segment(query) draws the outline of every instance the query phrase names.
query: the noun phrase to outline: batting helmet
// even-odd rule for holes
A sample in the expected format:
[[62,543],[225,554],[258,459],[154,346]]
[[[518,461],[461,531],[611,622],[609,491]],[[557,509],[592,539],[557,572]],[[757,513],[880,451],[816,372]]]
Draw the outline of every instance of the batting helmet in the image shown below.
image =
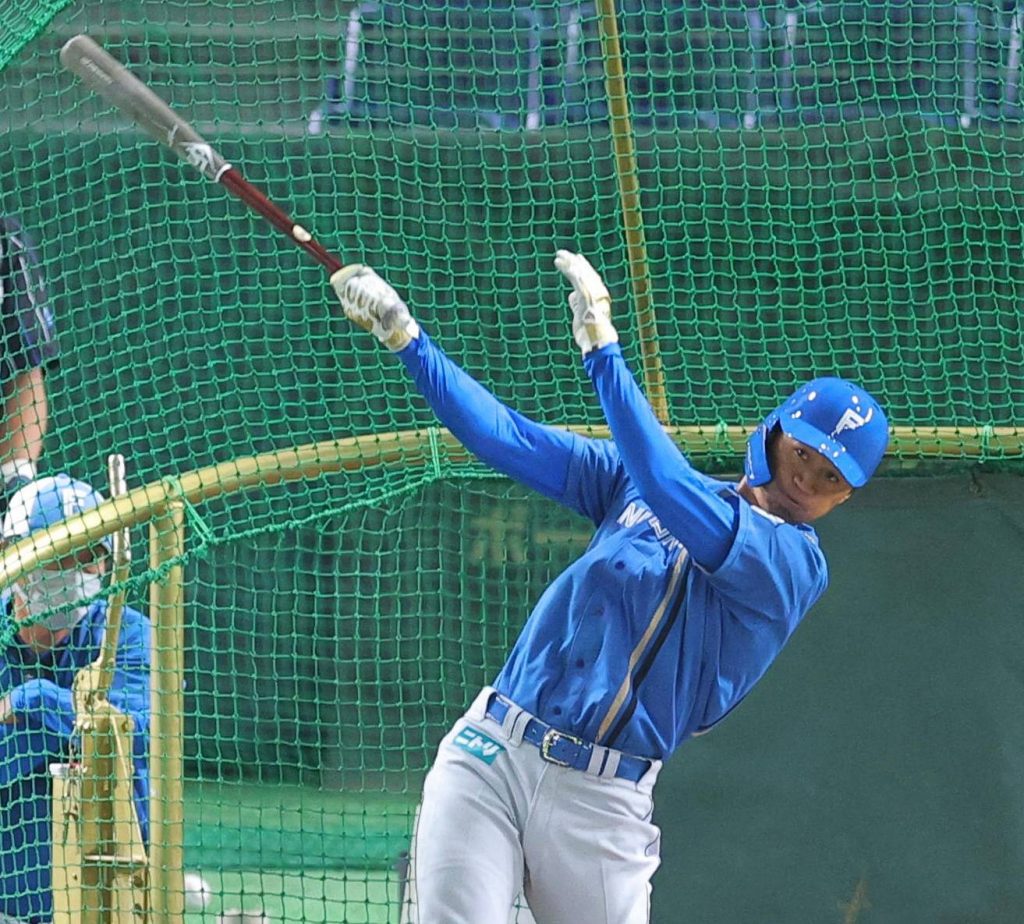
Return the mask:
[[[14,541],[99,505],[105,498],[89,484],[72,478],[68,474],[61,473],[56,475],[35,479],[16,491],[11,497],[2,526],[2,535],[5,540]],[[109,551],[111,547],[111,536],[106,536],[96,541]]]
[[818,452],[834,464],[850,485],[856,488],[864,485],[880,463],[888,443],[888,424],[882,408],[872,396],[856,384],[837,377],[815,378],[799,388],[765,418],[748,439],[745,463],[745,472],[749,483],[755,486],[767,483],[772,479],[768,458],[768,437],[775,427]]

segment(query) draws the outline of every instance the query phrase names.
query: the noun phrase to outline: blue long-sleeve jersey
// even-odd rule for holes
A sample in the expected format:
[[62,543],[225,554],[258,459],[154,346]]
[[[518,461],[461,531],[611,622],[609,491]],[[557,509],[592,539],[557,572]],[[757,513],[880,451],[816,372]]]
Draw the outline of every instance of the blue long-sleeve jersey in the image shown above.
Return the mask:
[[504,405],[447,358],[423,331],[399,356],[437,416],[469,450],[490,466],[589,518],[597,528],[586,551],[554,580],[539,599],[494,685],[498,691],[551,725],[591,741],[645,757],[664,759],[691,735],[710,728],[747,695],[827,585],[827,565],[811,527],[788,524],[740,498],[736,485],[699,474],[662,429],[614,344],[589,353],[585,361],[614,438],[599,441],[536,423]]
[[[52,784],[47,765],[67,759],[75,722],[72,691],[75,675],[99,656],[106,624],[107,603],[97,600],[61,644],[40,655],[16,638],[0,655],[0,697],[9,696],[16,723],[0,725],[0,912],[23,921],[49,921],[52,915],[51,874],[52,819],[51,814]],[[107,699],[134,720],[133,756],[135,769],[133,784],[134,799],[144,839],[148,838],[148,753],[150,654],[150,621],[136,610],[124,608],[114,675]],[[9,596],[0,605],[9,607]]]

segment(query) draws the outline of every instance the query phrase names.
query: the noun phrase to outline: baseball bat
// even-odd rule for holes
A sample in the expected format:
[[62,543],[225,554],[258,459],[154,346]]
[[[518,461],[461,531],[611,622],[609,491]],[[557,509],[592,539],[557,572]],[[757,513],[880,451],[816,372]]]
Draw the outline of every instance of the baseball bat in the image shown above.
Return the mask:
[[312,256],[331,274],[344,267],[342,262],[328,251],[302,226],[293,221],[286,213],[243,177],[239,170],[223,159],[220,154],[148,87],[112,57],[86,34],[79,34],[66,42],[60,53],[61,64],[153,137],[195,168],[205,177],[221,184]]

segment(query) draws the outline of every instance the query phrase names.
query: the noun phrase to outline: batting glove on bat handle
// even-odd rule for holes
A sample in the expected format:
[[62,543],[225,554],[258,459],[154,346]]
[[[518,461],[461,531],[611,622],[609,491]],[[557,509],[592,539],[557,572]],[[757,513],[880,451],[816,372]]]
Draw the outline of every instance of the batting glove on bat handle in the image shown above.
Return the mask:
[[618,334],[611,321],[611,303],[608,291],[601,277],[584,256],[564,250],[557,250],[554,264],[574,288],[569,297],[569,304],[573,315],[572,326],[574,337],[584,356],[593,350],[619,341]]
[[419,325],[412,317],[407,306],[395,290],[382,279],[372,268],[359,264],[353,264],[336,271],[330,278],[330,283],[338,296],[347,318],[371,333],[391,351],[396,352],[405,348],[414,339],[418,338],[420,331]]

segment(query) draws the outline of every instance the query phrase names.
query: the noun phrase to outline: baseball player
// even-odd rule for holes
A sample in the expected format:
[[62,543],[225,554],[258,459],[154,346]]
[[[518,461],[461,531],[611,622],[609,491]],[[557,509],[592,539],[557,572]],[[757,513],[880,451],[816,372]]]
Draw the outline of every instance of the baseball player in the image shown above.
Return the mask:
[[[51,783],[47,766],[68,759],[75,719],[72,691],[75,675],[98,658],[106,626],[107,600],[82,603],[100,592],[111,546],[106,538],[97,545],[32,572],[0,597],[0,609],[17,623],[24,623],[6,650],[0,650],[0,921],[4,915],[32,924],[52,918],[51,871]],[[133,744],[135,802],[144,838],[148,836],[147,734],[149,723],[150,620],[132,608],[124,607],[114,678],[108,693],[110,703],[133,718],[136,731]],[[85,483],[62,474],[32,481],[13,495],[2,525],[3,541],[14,541],[103,502],[101,494]]]
[[797,390],[761,423],[749,440],[742,479],[734,484],[698,473],[663,430],[623,360],[604,282],[583,256],[559,250],[555,264],[570,283],[573,334],[613,435],[606,442],[539,425],[505,406],[446,357],[414,320],[399,295],[367,266],[349,266],[331,277],[347,318],[372,332],[397,355],[438,417],[470,451],[498,470],[589,518],[596,530],[586,551],[552,582],[540,598],[493,686],[484,689],[443,741],[425,783],[414,842],[411,873],[420,924],[503,924],[520,889],[540,924],[636,924],[649,920],[650,880],[659,863],[659,830],[652,822],[652,794],[662,761],[692,736],[710,730],[745,698],[827,586],[826,562],[811,524],[844,502],[869,479],[885,452],[889,430],[881,407],[864,389],[839,378],[817,378]]
[[2,345],[0,349],[0,388],[3,398],[3,418],[0,422],[0,516],[13,492],[34,478],[48,424],[49,410],[44,371],[56,365],[59,355],[53,316],[39,259],[32,242],[14,217],[0,215],[0,323],[2,327]]

